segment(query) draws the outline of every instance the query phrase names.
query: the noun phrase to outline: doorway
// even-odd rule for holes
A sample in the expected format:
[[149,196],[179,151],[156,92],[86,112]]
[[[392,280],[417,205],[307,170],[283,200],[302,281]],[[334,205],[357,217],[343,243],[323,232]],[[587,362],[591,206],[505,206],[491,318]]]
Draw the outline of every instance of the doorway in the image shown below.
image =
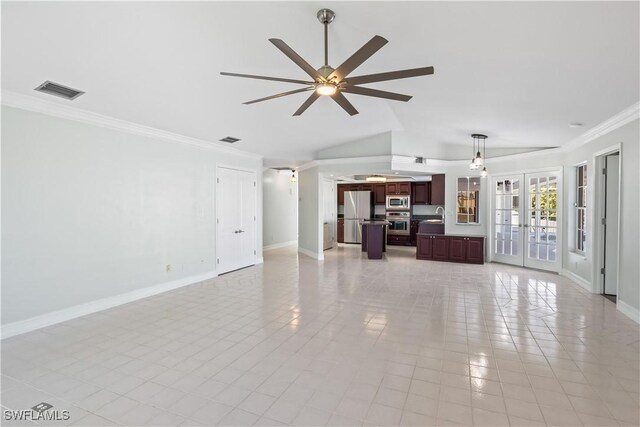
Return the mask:
[[222,274],[256,264],[257,232],[257,189],[256,172],[240,170],[223,167],[217,167],[216,190],[216,239],[217,273]]
[[602,286],[602,295],[609,299],[615,303],[618,295],[618,270],[619,248],[619,211],[620,201],[619,197],[620,191],[620,156],[619,152],[604,155],[603,162],[602,176],[603,181],[602,184],[603,192],[601,201],[602,205],[602,218],[601,222],[602,228],[602,266],[600,271]]
[[491,252],[493,261],[550,271],[559,272],[561,264],[558,238],[561,234],[561,209],[561,171],[528,173],[494,177],[492,181],[492,227]]

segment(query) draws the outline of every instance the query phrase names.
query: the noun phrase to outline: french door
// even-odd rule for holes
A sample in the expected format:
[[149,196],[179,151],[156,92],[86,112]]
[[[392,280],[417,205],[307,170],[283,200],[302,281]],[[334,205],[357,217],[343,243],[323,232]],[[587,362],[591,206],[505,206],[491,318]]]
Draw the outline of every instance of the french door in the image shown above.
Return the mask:
[[216,241],[217,273],[220,274],[235,270],[255,264],[257,242],[256,229],[256,213],[257,199],[256,176],[255,172],[251,172],[226,168],[217,167],[216,194],[217,213],[216,228]]
[[560,215],[561,171],[530,173],[493,177],[492,203],[493,217],[491,246],[492,260],[522,266],[553,271],[560,271],[559,242],[561,220]]

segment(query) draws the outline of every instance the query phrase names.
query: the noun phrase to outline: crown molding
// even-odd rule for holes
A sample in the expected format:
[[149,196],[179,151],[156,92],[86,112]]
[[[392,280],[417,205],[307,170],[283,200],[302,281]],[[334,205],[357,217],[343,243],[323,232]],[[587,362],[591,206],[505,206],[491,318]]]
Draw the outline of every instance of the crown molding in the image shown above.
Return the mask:
[[263,156],[234,148],[221,145],[220,142],[198,139],[127,121],[50,101],[10,91],[3,90],[1,103],[7,106],[75,121],[82,123],[161,140],[176,143],[207,150],[257,159],[263,158]]
[[576,138],[561,146],[562,151],[569,151],[594,140],[602,136],[635,120],[640,119],[640,102],[637,102],[615,115],[592,128]]

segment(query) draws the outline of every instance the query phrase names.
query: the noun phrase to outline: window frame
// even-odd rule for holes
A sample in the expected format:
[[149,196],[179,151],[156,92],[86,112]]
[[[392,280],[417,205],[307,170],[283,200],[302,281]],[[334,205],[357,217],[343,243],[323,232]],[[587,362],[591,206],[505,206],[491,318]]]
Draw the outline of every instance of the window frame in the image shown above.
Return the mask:
[[574,248],[575,252],[584,256],[587,252],[586,243],[587,219],[587,202],[588,180],[588,175],[589,169],[586,162],[585,162],[575,166],[576,173],[575,177],[576,181],[575,186],[575,200],[574,204],[575,210],[575,220],[574,233],[575,231]]

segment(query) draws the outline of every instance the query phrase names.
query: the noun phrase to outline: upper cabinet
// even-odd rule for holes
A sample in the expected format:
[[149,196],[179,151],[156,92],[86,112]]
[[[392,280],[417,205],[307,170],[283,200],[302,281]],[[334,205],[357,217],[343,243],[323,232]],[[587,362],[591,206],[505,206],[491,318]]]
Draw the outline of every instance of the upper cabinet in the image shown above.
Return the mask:
[[416,182],[412,184],[412,196],[411,203],[414,205],[426,205],[430,204],[431,182]]
[[374,203],[377,205],[385,205],[386,203],[386,185],[384,184],[376,184],[373,186],[374,198]]
[[411,184],[408,182],[392,182],[390,183],[386,183],[386,195],[411,195]]
[[337,201],[338,205],[344,205],[344,193],[346,190],[346,186],[344,185],[338,185],[337,188]]
[[431,188],[431,196],[430,205],[445,205],[445,174],[432,175]]
[[344,191],[371,191],[374,196],[374,203],[377,205],[384,205],[386,202],[386,191],[385,184],[339,184],[337,187],[337,195],[338,205],[344,205]]

